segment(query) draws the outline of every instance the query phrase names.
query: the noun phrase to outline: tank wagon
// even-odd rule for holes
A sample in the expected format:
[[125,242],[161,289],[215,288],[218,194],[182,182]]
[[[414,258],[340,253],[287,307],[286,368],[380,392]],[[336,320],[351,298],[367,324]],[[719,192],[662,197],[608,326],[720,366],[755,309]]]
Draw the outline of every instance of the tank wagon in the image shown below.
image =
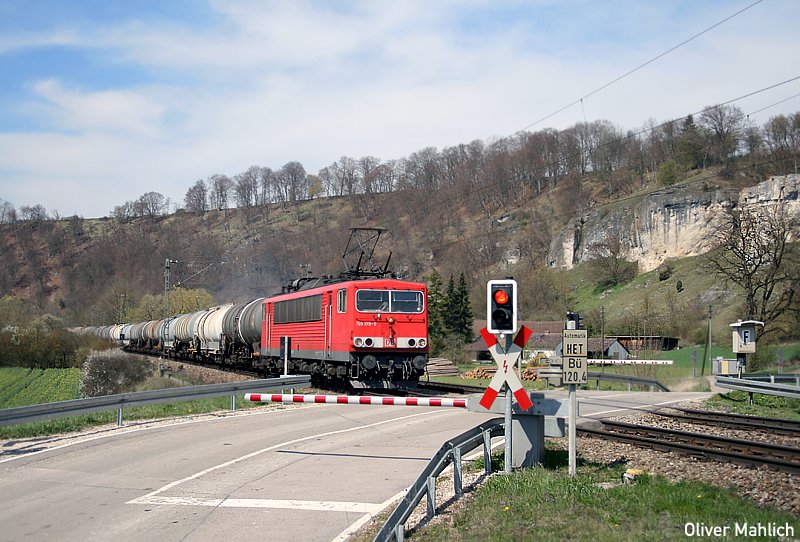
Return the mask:
[[348,249],[358,231],[373,235],[367,242],[374,241],[370,248],[362,240],[357,243],[357,261],[338,277],[304,277],[287,284],[280,294],[254,299],[244,303],[231,303],[163,319],[87,330],[119,342],[128,350],[159,355],[164,357],[257,371],[265,375],[292,374],[309,374],[316,380],[349,380],[372,386],[401,381],[416,381],[424,374],[428,359],[427,294],[426,284],[387,278],[388,258],[383,268],[363,270],[363,262],[370,261],[382,229],[353,229]]

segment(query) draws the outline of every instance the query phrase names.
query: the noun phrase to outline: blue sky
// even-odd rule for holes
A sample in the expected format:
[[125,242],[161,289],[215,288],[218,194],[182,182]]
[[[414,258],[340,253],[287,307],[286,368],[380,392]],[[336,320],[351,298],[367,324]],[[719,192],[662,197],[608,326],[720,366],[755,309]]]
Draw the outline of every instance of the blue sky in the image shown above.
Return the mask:
[[[234,175],[254,164],[276,168],[297,159],[311,174],[345,156],[399,159],[427,146],[443,147],[513,134],[747,6],[754,0],[704,1],[407,0],[403,1],[133,0],[0,0],[0,198],[18,206],[40,204],[63,215],[106,216],[114,207],[150,191],[160,192],[181,206],[186,190],[198,179],[217,173]],[[565,128],[583,120],[606,119],[623,128],[639,128],[650,118],[663,122],[798,76],[800,1],[764,0],[752,8],[613,85],[531,128]],[[800,92],[800,80],[736,103],[748,114]],[[800,97],[752,116],[759,125],[775,114],[800,111]]]

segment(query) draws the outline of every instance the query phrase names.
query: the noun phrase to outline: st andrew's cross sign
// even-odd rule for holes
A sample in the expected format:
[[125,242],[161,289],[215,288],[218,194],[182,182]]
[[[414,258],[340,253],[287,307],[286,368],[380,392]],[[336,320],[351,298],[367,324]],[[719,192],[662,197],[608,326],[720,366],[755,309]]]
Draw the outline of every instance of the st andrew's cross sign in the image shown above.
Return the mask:
[[507,351],[504,350],[496,336],[490,333],[487,328],[483,328],[480,332],[489,349],[490,353],[498,368],[480,402],[484,408],[489,409],[500,392],[504,383],[507,383],[518,403],[523,410],[527,410],[533,406],[529,396],[523,387],[522,383],[514,370],[515,366],[521,355],[523,348],[533,332],[523,324]]

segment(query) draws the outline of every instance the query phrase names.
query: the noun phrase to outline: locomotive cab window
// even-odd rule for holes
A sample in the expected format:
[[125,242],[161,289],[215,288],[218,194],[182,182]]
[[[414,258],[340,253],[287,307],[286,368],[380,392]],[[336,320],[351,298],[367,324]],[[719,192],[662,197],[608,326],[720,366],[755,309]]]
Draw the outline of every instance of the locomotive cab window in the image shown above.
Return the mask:
[[392,312],[416,314],[423,312],[423,297],[422,292],[416,291],[393,291],[391,294],[391,304]]
[[356,293],[356,309],[360,312],[389,312],[389,291],[385,290],[358,290]]
[[337,293],[337,309],[338,313],[345,313],[347,309],[347,289],[339,289]]
[[414,314],[418,314],[423,312],[423,295],[421,291],[399,291],[377,290],[368,290],[365,289],[356,291],[356,309],[360,312],[384,312]]

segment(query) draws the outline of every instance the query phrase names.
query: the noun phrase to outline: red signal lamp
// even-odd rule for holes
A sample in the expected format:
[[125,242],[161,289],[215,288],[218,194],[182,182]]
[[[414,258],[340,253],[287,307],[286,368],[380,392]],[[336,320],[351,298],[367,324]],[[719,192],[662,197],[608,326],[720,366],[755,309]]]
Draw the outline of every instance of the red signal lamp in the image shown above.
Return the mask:
[[504,305],[508,303],[509,299],[508,293],[504,290],[497,290],[494,294],[494,298],[495,302],[501,305]]

